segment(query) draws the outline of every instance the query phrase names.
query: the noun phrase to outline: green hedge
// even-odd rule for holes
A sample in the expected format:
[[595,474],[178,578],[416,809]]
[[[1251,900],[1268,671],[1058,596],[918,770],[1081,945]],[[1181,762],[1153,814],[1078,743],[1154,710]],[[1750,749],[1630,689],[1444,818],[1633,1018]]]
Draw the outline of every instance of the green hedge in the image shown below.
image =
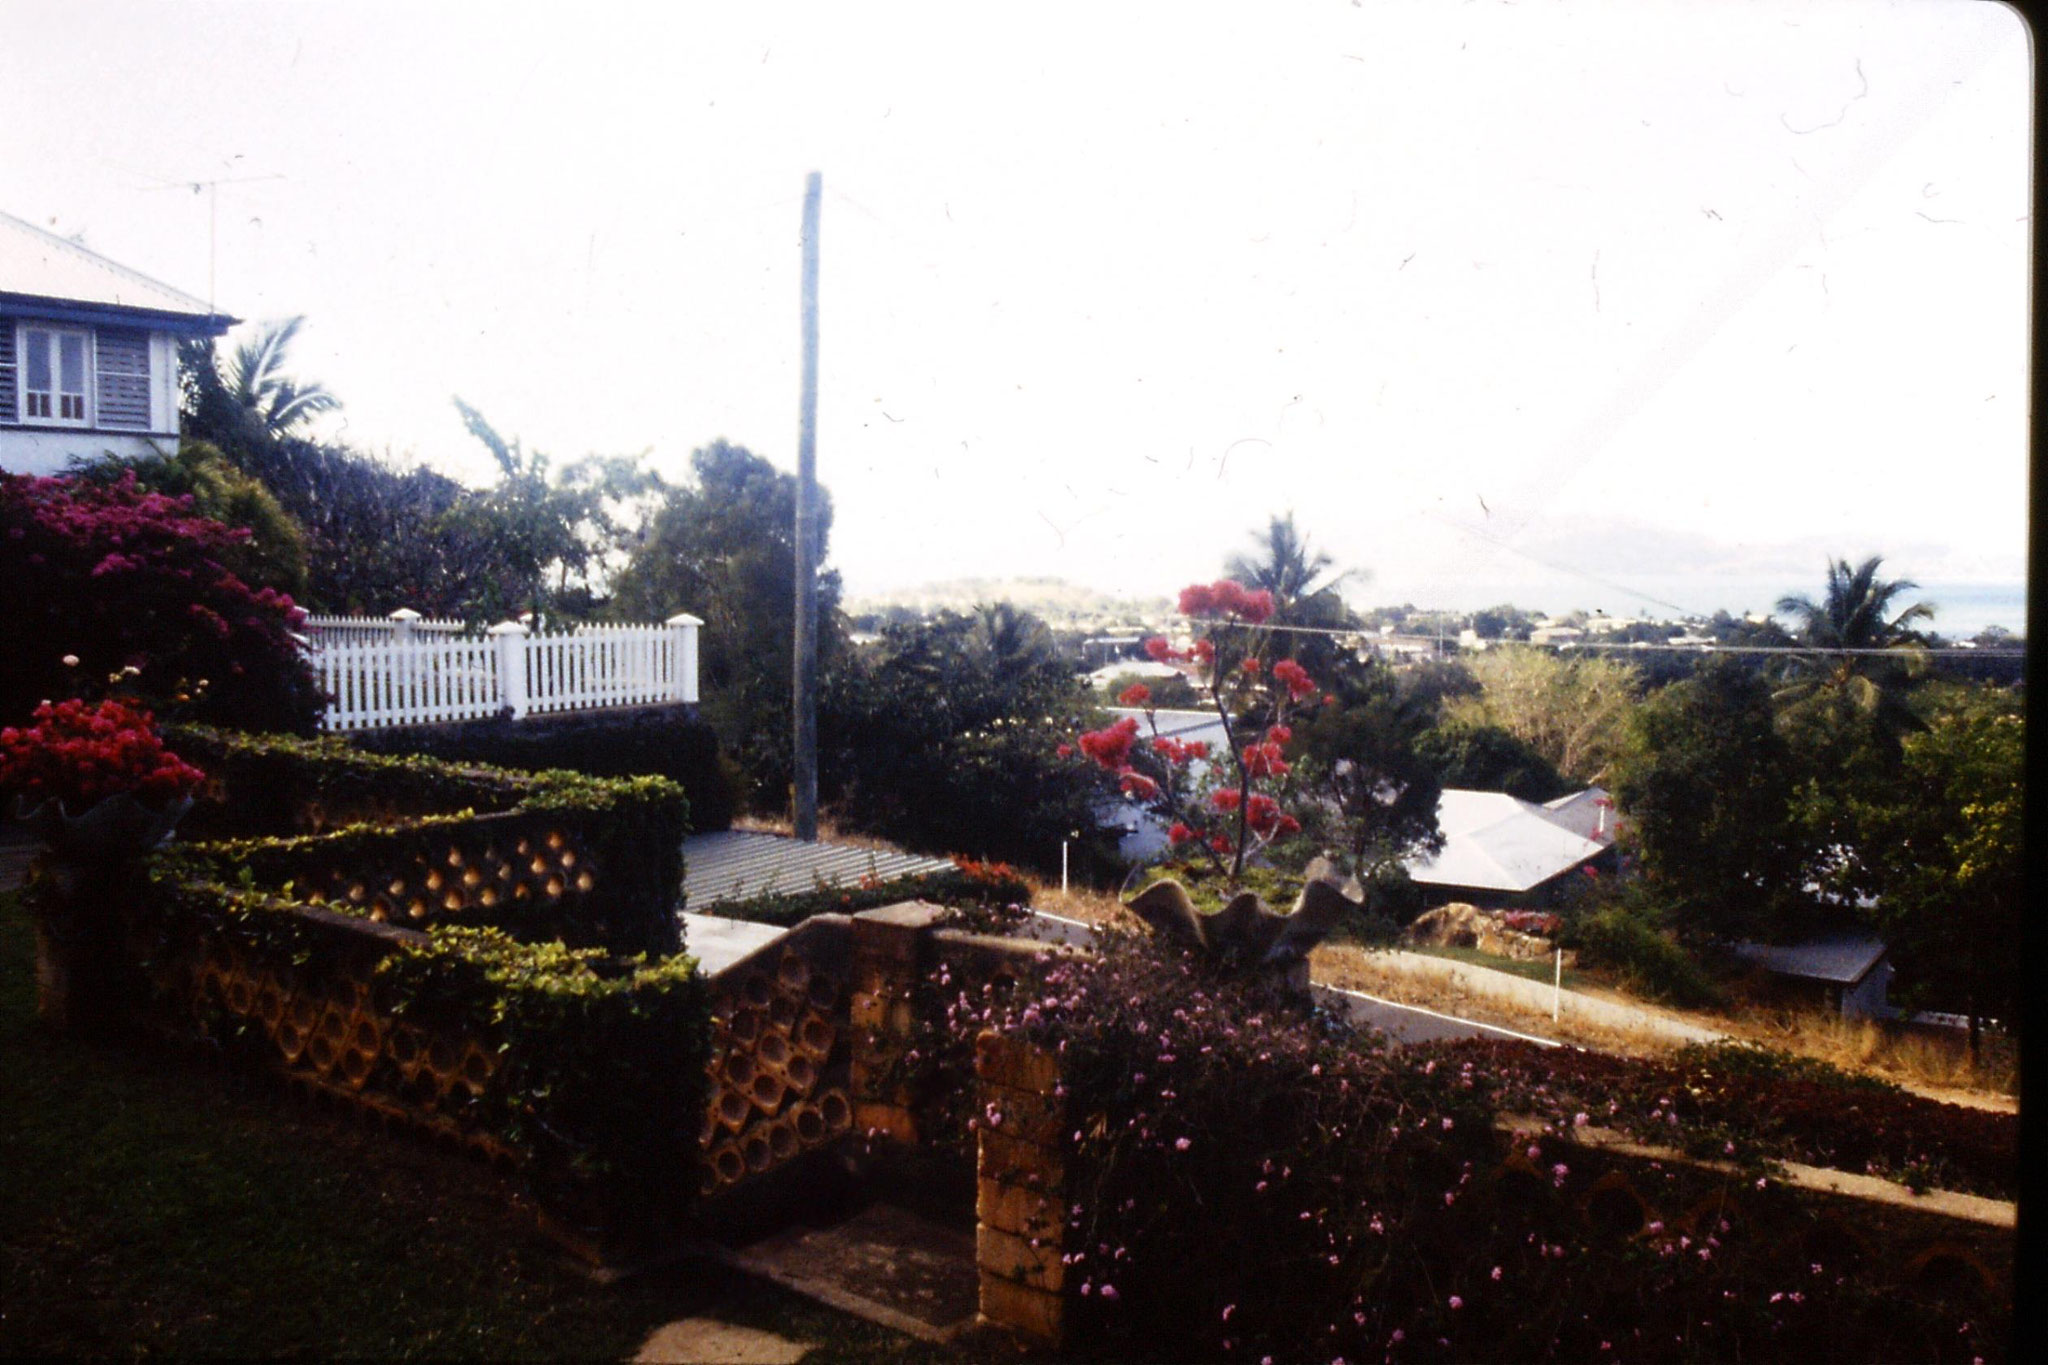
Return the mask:
[[[551,942],[523,943],[492,928],[445,927],[424,933],[377,924],[360,915],[297,904],[252,889],[179,876],[190,864],[161,857],[151,865],[150,888],[128,927],[145,977],[157,983],[156,1017],[186,1028],[246,1067],[275,1067],[277,1054],[258,1022],[203,999],[196,1013],[177,983],[207,949],[225,950],[312,993],[334,993],[368,981],[376,1013],[444,1037],[475,1038],[497,1054],[498,1066],[481,1094],[442,1102],[435,1112],[466,1131],[488,1133],[519,1155],[527,1180],[557,1217],[628,1237],[685,1207],[692,1196],[709,1047],[709,1003],[694,958],[621,958]],[[406,1100],[406,1086],[384,1058],[362,1088]]]
[[[191,875],[233,883],[246,871],[263,888],[372,910],[400,871],[410,873],[408,891],[380,907],[385,917],[414,929],[454,923],[502,928],[525,941],[548,939],[620,953],[672,953],[680,947],[677,913],[689,806],[680,788],[662,778],[599,779],[564,771],[533,773],[364,754],[332,740],[305,741],[181,727],[168,732],[170,745],[209,774],[203,798],[187,818],[183,830],[215,841],[180,846]],[[420,880],[436,869],[444,879],[537,857],[548,866],[522,898],[510,894],[526,876],[505,879],[502,903],[449,911],[433,896],[419,914]],[[569,849],[575,865],[561,868],[562,849],[545,847],[554,839]],[[447,864],[450,848],[460,848],[464,862]],[[586,871],[592,883],[586,892],[577,883]]]
[[358,732],[348,740],[358,750],[381,755],[420,755],[460,764],[486,764],[528,770],[564,769],[599,777],[661,776],[679,784],[689,797],[693,832],[729,829],[744,779],[734,764],[720,752],[716,732],[679,706],[471,722],[459,725]]

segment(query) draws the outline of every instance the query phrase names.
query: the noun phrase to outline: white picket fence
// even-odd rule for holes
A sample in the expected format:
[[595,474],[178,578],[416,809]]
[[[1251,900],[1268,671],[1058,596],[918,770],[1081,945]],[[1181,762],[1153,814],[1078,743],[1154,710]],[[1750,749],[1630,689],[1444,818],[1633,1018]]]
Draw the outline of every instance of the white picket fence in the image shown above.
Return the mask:
[[357,618],[309,618],[309,656],[323,690],[331,699],[320,724],[324,730],[339,731],[469,720],[505,714],[516,720],[530,715],[611,706],[696,703],[699,618],[684,613],[660,625],[579,626],[567,631],[534,634],[521,622],[502,622],[479,636],[456,634],[465,628],[459,622],[431,622],[404,611],[381,623]]

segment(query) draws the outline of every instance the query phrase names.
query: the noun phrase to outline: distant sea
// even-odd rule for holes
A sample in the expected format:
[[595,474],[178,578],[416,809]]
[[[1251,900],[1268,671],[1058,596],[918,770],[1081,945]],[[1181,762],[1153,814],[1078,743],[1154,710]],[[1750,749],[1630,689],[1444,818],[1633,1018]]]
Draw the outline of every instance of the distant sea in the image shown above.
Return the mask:
[[[1421,608],[1466,612],[1508,602],[1524,610],[1556,615],[1575,610],[1602,610],[1611,616],[1646,616],[1662,618],[1694,613],[1710,616],[1722,608],[1733,614],[1771,611],[1780,597],[1791,593],[1819,598],[1825,583],[1701,578],[1670,579],[1630,576],[1631,593],[1576,579],[1535,577],[1513,581],[1458,580],[1445,583],[1437,593],[1419,587],[1404,595],[1391,583],[1384,590],[1370,583],[1353,595],[1354,606],[1412,603]],[[2024,581],[1998,582],[1926,582],[1897,601],[1899,609],[1918,600],[1937,608],[1929,628],[1947,639],[1967,639],[1996,624],[2019,636],[2026,630],[2027,586]]]

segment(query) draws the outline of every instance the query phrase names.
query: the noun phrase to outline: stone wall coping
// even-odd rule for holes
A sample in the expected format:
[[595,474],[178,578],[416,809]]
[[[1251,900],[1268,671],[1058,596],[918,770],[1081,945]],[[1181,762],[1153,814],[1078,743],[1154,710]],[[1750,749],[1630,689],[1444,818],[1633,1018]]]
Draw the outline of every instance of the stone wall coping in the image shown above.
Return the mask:
[[[1842,1196],[2002,1228],[2016,1228],[2016,1203],[1969,1194],[1934,1190],[1918,1195],[1901,1185],[1883,1178],[1788,1161],[1775,1162],[1781,1183],[1795,1188]],[[1734,1162],[1696,1157],[1674,1148],[1636,1142],[1619,1131],[1595,1126],[1575,1129],[1571,1138],[1577,1145],[1619,1155],[1729,1174],[1741,1173]],[[1495,1123],[1499,1131],[1528,1136],[1544,1133],[1542,1120],[1526,1115],[1502,1115]]]

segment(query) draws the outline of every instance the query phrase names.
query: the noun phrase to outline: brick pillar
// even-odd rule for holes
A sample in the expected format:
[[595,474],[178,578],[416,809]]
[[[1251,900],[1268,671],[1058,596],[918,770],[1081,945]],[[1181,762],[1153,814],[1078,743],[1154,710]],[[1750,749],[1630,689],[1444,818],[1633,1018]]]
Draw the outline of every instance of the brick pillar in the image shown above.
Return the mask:
[[921,973],[930,927],[947,915],[945,908],[921,902],[905,902],[855,914],[852,918],[850,997],[851,1052],[849,1084],[855,1134],[877,1133],[906,1144],[916,1144],[919,1139],[908,1088],[891,1081],[891,1072],[910,1046],[915,1020],[911,995]]
[[1068,1168],[1065,1101],[1054,1093],[1059,1080],[1056,1057],[1040,1048],[987,1031],[976,1039],[976,1072],[978,1081],[977,1244],[981,1315],[994,1325],[1057,1346],[1064,1337],[1068,1266],[1063,1263]]

